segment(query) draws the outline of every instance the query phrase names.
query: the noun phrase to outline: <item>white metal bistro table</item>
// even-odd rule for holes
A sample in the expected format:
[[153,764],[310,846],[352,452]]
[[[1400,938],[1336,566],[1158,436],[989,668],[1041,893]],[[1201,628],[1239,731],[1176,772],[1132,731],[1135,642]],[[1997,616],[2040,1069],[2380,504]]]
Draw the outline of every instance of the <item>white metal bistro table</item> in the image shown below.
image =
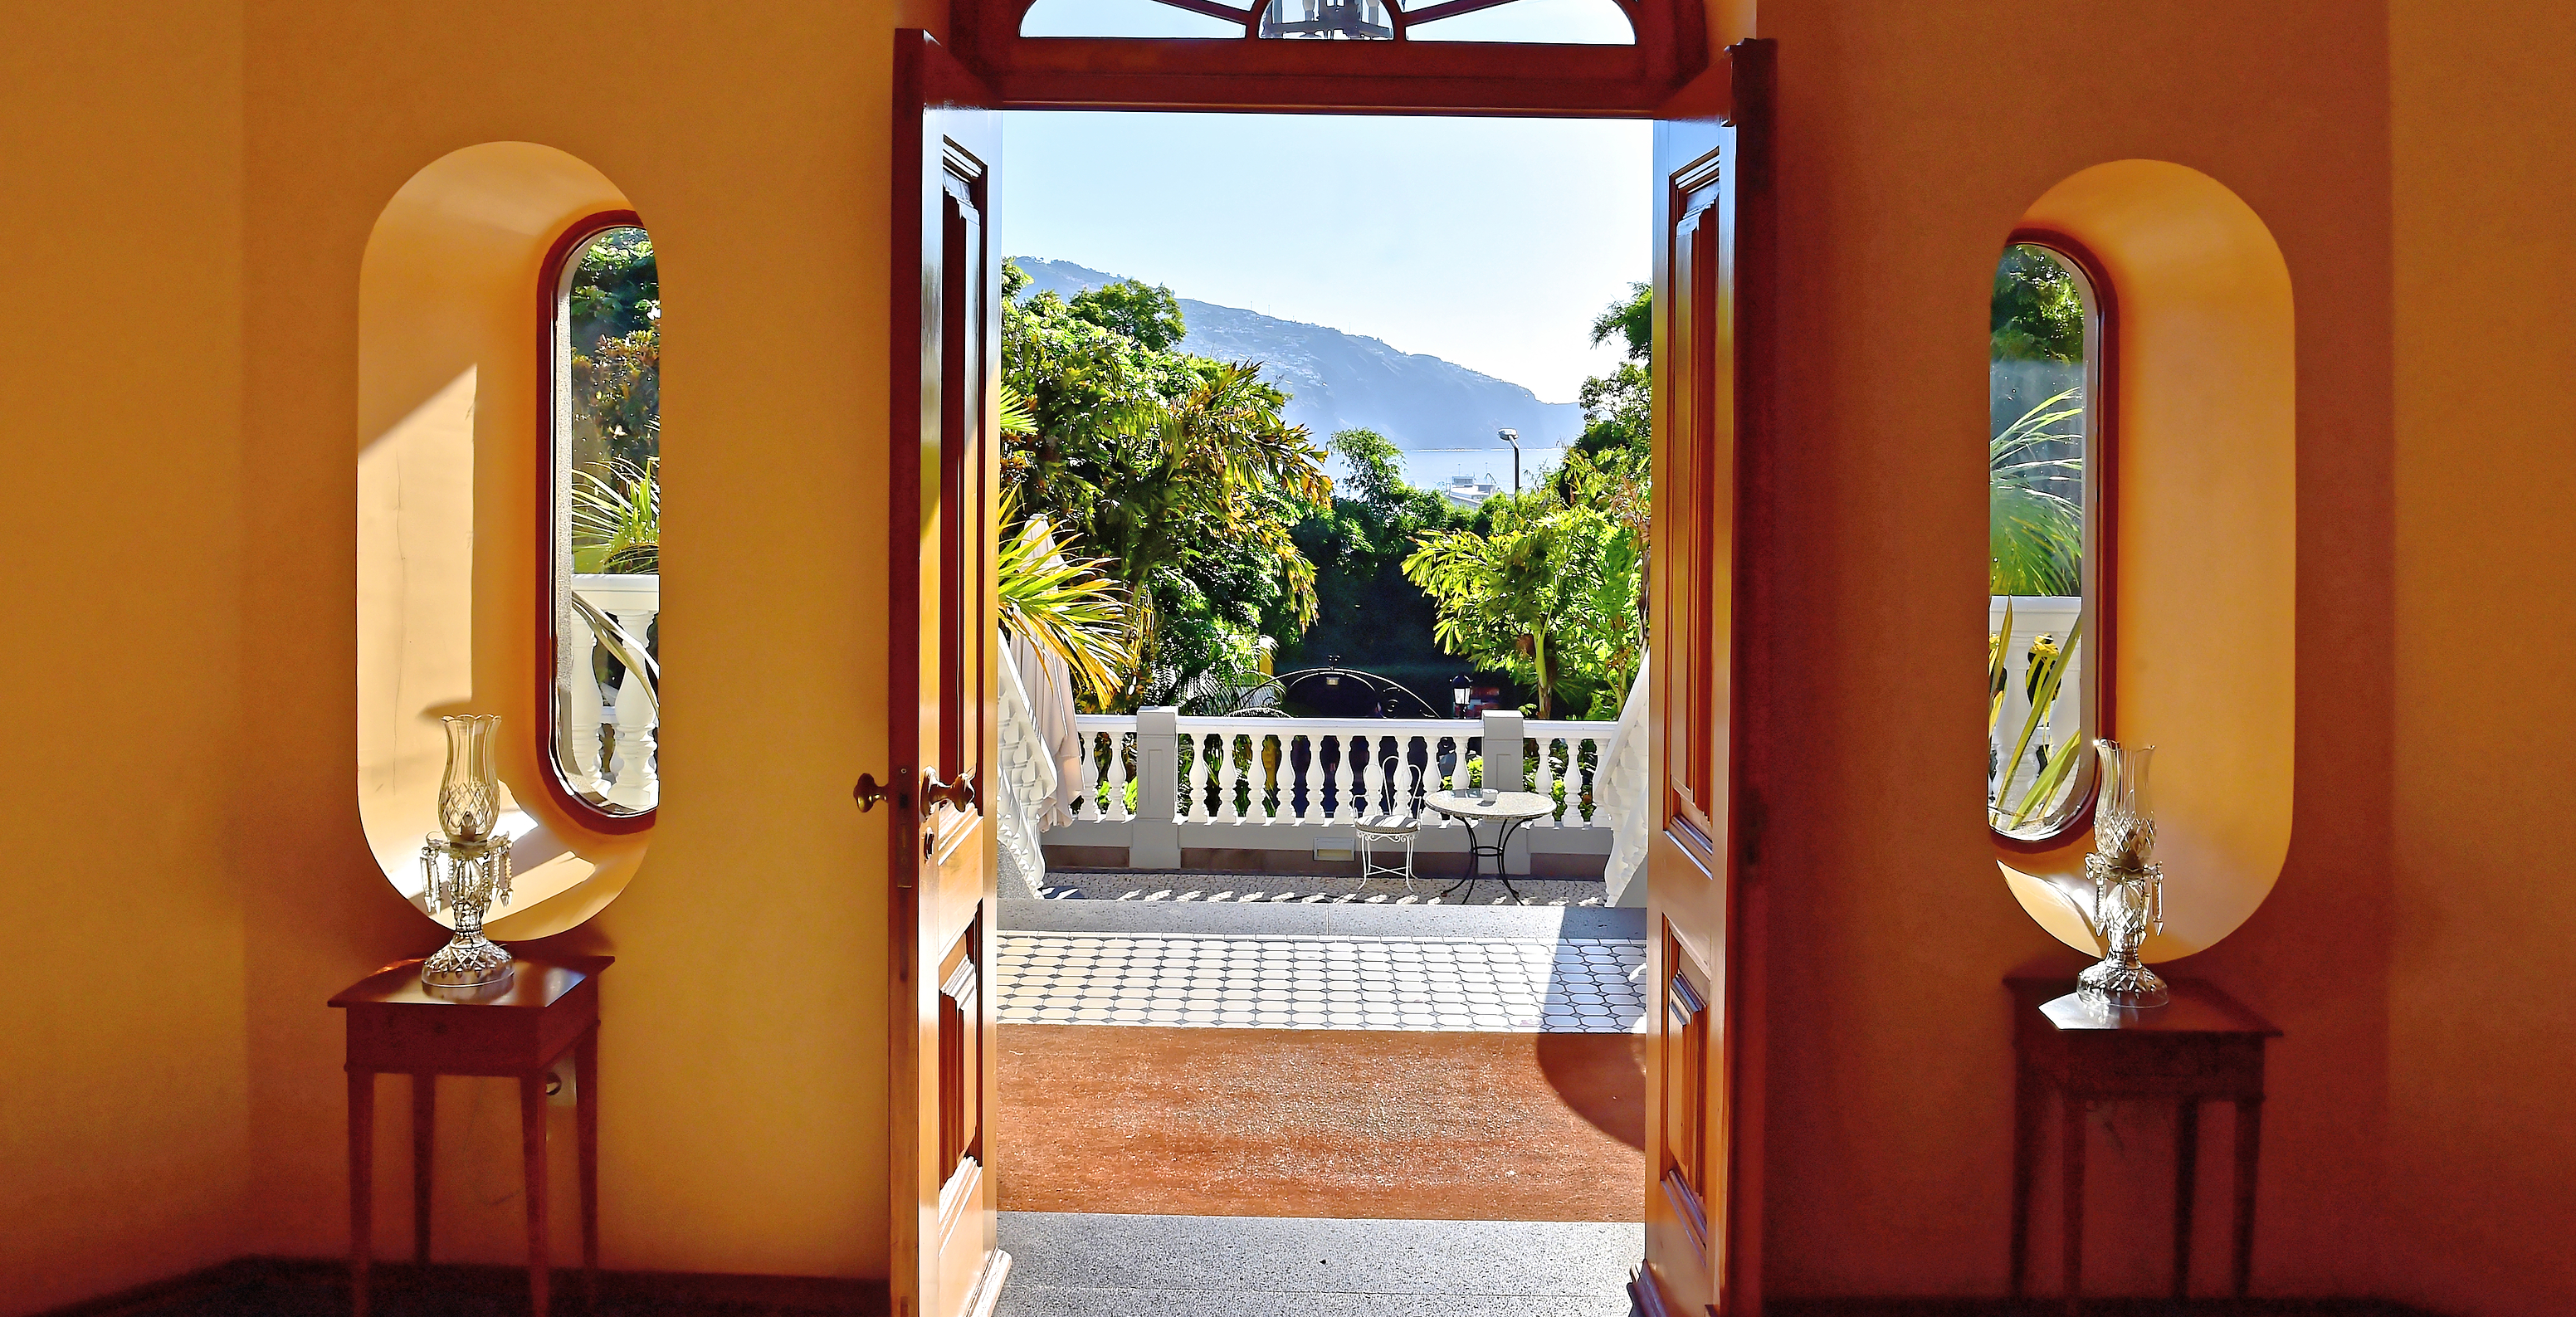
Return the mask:
[[[1482,862],[1489,856],[1494,862],[1495,876],[1517,900],[1521,895],[1506,877],[1504,857],[1510,835],[1524,823],[1553,814],[1558,806],[1548,795],[1521,791],[1441,790],[1426,793],[1422,802],[1430,808],[1460,820],[1468,826],[1470,845],[1469,875],[1441,892],[1443,897],[1482,878]],[[1496,835],[1490,847],[1481,841],[1477,829],[1479,822],[1497,824]]]

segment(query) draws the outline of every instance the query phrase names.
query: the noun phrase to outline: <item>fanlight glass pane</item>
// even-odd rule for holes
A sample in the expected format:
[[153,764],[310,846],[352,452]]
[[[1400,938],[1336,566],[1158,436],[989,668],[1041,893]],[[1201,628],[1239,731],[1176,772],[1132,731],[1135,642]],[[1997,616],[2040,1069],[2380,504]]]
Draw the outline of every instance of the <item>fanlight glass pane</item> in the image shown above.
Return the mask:
[[2050,836],[2088,798],[2093,780],[2098,679],[2088,658],[2095,628],[2093,562],[2097,474],[2087,459],[2094,423],[2094,359],[2099,327],[2091,290],[2079,266],[2047,248],[2025,244],[2009,247],[1996,269],[1991,308],[1990,414],[1989,823],[2004,836]]
[[[1406,39],[1416,41],[1632,45],[1637,40],[1628,17],[1616,0],[1513,0],[1495,7],[1409,27]],[[1407,8],[1416,12],[1429,9],[1439,0],[1421,0]]]
[[564,264],[555,319],[553,622],[555,645],[555,760],[561,780],[572,794],[609,816],[649,812],[658,802],[658,379],[661,308],[654,246],[644,228],[616,226],[591,237]]
[[1349,40],[1392,40],[1395,35],[1392,18],[1382,0],[1273,0],[1262,16],[1259,35],[1266,38]]
[[[1026,37],[1240,38],[1244,33],[1240,24],[1147,0],[1038,0],[1022,19],[1020,34]],[[1249,0],[1239,0],[1248,11]]]

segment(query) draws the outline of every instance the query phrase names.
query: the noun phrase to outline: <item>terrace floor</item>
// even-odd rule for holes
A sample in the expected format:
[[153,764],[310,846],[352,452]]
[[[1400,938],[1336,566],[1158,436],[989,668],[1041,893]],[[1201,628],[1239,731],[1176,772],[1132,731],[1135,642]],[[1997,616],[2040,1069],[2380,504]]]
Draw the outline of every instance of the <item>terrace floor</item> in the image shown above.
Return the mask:
[[[1017,1259],[1000,1311],[1008,1317],[1168,1311],[1250,1317],[1306,1313],[1378,1317],[1463,1311],[1616,1317],[1629,1311],[1623,1282],[1639,1255],[1643,1189],[1642,909],[1278,898],[1278,891],[1350,895],[1350,878],[1130,874],[1152,890],[1126,899],[1004,900],[993,979],[1000,1048],[1003,1244]],[[1097,885],[1089,872],[1054,880]]]
[[1077,869],[1051,868],[1048,881],[1039,891],[1044,900],[1083,899],[1131,902],[1171,902],[1478,906],[1607,907],[1603,883],[1597,879],[1558,879],[1513,875],[1509,891],[1496,878],[1483,878],[1453,893],[1443,893],[1459,880],[1453,876],[1417,876],[1409,882],[1380,876],[1364,883],[1355,877],[1261,873]]

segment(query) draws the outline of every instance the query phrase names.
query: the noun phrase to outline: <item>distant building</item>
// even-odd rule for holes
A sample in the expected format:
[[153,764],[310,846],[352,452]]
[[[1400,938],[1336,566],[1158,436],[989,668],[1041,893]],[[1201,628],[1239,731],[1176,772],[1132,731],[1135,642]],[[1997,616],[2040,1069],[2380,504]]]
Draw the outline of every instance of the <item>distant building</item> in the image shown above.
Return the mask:
[[1501,491],[1498,482],[1489,474],[1479,478],[1462,476],[1454,477],[1449,484],[1439,487],[1438,492],[1457,506],[1472,509]]

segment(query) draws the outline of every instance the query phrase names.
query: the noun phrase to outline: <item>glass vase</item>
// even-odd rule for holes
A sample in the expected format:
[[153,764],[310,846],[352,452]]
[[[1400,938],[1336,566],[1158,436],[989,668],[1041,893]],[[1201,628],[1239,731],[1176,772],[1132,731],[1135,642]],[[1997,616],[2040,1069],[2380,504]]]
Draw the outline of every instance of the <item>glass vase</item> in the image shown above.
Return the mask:
[[2125,747],[2106,738],[2095,742],[2101,773],[2094,820],[2096,849],[2085,861],[2093,892],[2092,910],[2085,916],[2092,932],[2103,945],[2103,959],[2079,975],[2078,991],[2094,1003],[2126,1007],[2161,1007],[2170,999],[2164,982],[2138,958],[2147,935],[2163,930],[2164,899],[2161,868],[2154,860],[2156,825],[2148,783],[2153,746]]
[[433,987],[460,988],[482,987],[506,981],[512,974],[511,954],[483,934],[483,921],[494,900],[506,906],[511,898],[510,838],[499,832],[500,786],[492,761],[499,718],[488,714],[444,717],[448,755],[439,793],[439,832],[426,837],[422,857],[431,913],[453,913],[453,935],[447,945],[422,963],[422,982]]

